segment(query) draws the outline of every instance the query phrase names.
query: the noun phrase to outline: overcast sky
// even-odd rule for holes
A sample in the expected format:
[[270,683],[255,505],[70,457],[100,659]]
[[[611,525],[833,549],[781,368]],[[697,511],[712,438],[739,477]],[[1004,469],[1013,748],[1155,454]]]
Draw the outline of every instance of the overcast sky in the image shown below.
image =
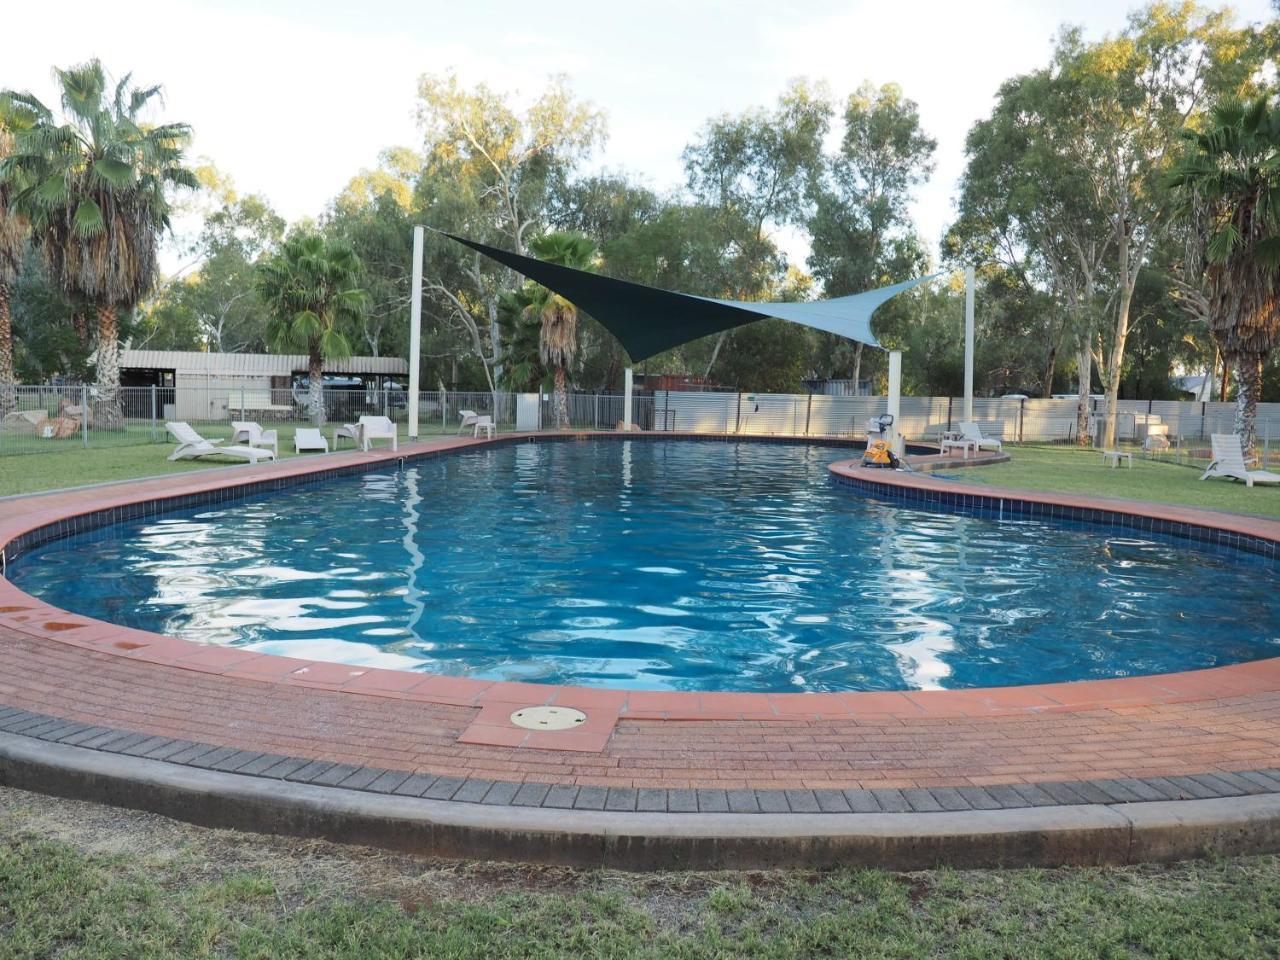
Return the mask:
[[[863,82],[898,82],[919,105],[923,126],[938,142],[937,171],[915,200],[917,226],[932,247],[950,219],[968,126],[988,112],[1000,81],[1045,62],[1054,35],[1064,22],[1080,24],[1096,36],[1123,28],[1126,5],[1112,0],[930,2],[738,0],[690,0],[588,5],[472,0],[259,0],[121,0],[8,2],[4,13],[10,38],[0,65],[0,84],[52,96],[51,68],[98,56],[114,75],[131,70],[139,82],[164,84],[167,116],[195,127],[195,154],[210,157],[245,192],[263,192],[288,219],[318,214],[354,173],[375,163],[380,148],[419,144],[412,116],[418,76],[455,68],[464,80],[532,96],[553,72],[568,74],[575,92],[607,112],[610,137],[595,165],[627,170],[661,191],[682,183],[681,151],[708,117],[773,102],[791,77],[825,80],[839,99]],[[1269,16],[1267,0],[1242,0],[1234,6],[1243,22]]]

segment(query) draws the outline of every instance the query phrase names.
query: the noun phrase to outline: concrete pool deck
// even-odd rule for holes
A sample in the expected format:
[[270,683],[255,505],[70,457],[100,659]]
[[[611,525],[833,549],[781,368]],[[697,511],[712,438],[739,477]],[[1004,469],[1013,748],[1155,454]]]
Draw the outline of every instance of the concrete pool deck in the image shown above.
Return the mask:
[[[0,781],[144,808],[202,822],[325,836],[453,855],[499,856],[636,867],[862,862],[886,865],[1106,862],[1280,848],[1280,658],[1180,674],[1022,687],[895,693],[754,694],[634,692],[481,681],[300,660],[195,643],[115,626],[49,607],[0,580]],[[492,441],[455,439],[188,474],[0,501],[0,539],[7,561],[39,540],[108,522],[314,479],[492,443],[571,441],[573,436],[505,437]],[[1013,491],[909,473],[865,470],[843,462],[832,467],[836,482],[941,508],[1063,516],[1206,539],[1275,557],[1280,522],[1171,506]],[[588,719],[570,731],[523,730],[509,721],[514,710],[541,703],[578,708]]]

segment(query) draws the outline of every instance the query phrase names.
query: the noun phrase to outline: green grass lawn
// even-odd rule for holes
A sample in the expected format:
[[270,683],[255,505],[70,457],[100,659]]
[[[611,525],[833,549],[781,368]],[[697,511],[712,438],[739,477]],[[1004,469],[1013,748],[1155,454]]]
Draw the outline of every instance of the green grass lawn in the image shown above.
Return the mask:
[[1012,461],[1003,464],[946,471],[946,475],[967,481],[1023,489],[1087,494],[1181,504],[1211,509],[1280,517],[1280,485],[1247,488],[1241,483],[1225,479],[1198,480],[1204,468],[1148,460],[1138,451],[1134,453],[1132,469],[1105,466],[1098,451],[1063,446],[1005,445]]
[[[91,433],[88,449],[79,438],[59,441],[39,441],[45,445],[32,452],[5,455],[0,446],[0,496],[90,484],[124,480],[217,467],[244,467],[244,461],[213,457],[171,462],[166,459],[176,446],[170,441],[148,442],[151,436],[149,427],[132,427],[121,433]],[[293,439],[296,423],[278,424],[280,459],[294,456]],[[228,439],[232,433],[228,425],[194,424],[197,431],[207,439]],[[424,437],[439,435],[440,424],[423,424],[419,434]],[[332,443],[332,424],[324,428],[323,433]],[[401,441],[406,438],[405,426],[400,424]],[[350,441],[344,441],[343,449],[354,449]],[[318,456],[311,452],[302,456]]]
[[389,960],[400,958],[552,958],[638,960],[865,958],[944,958],[1032,960],[1039,958],[1274,958],[1280,941],[1280,860],[1264,857],[1126,868],[892,873],[875,871],[628,874],[403,857],[366,849],[190,827],[164,818],[0,788],[0,955],[4,960],[197,958]]

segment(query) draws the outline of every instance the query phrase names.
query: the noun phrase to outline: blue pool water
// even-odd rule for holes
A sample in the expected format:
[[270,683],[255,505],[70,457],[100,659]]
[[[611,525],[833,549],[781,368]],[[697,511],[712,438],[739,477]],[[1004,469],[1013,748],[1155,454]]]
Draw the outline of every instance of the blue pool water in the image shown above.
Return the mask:
[[135,627],[290,656],[481,677],[633,688],[757,691],[953,688],[1123,676],[1219,665],[1280,654],[1280,598],[1271,564],[1252,557],[1097,527],[926,512],[866,497],[829,481],[826,464],[850,456],[848,449],[743,443],[598,441],[510,446],[426,461],[397,472],[372,473],[239,502],[116,525],[48,545],[21,558],[9,571],[16,585],[65,609]]

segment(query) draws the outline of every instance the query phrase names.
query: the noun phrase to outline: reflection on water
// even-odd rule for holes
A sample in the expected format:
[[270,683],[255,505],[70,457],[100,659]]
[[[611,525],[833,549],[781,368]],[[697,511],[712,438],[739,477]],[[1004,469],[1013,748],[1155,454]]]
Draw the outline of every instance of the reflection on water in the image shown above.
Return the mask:
[[398,472],[376,473],[108,529],[49,545],[11,567],[16,584],[63,607],[145,629],[306,658],[497,678],[643,688],[753,690],[926,689],[1104,677],[1206,666],[1273,655],[1280,633],[1273,569],[1262,561],[1094,529],[923,512],[860,497],[830,483],[824,465],[845,455],[841,449],[742,444],[624,441],[521,445],[432,460]]

